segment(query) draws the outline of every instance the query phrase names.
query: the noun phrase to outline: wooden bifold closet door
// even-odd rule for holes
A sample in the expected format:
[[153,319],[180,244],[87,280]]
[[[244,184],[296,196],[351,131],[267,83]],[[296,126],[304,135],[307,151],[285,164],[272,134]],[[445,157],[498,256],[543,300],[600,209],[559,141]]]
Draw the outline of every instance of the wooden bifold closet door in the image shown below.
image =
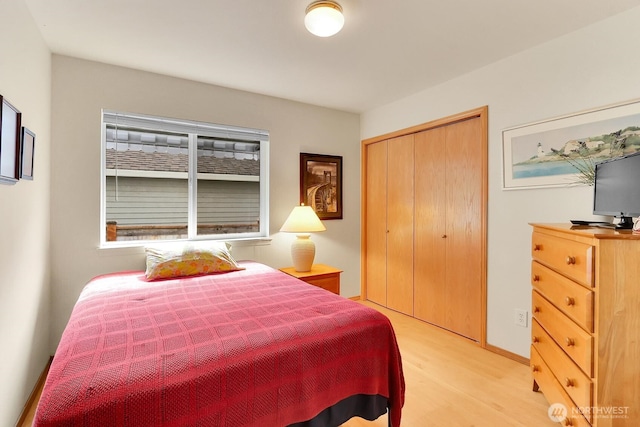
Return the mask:
[[371,189],[366,208],[369,223],[367,244],[368,262],[366,263],[367,275],[370,279],[368,283],[368,299],[379,304],[413,316],[413,218],[414,214],[413,203],[414,196],[413,179],[413,134],[383,141],[370,147],[367,160],[371,172],[367,177],[367,187]]
[[414,135],[406,135],[388,140],[387,212],[387,307],[409,315],[413,315],[413,294],[414,290],[413,275],[413,252],[414,230],[413,226],[414,210],[414,171],[413,167],[414,149]]
[[387,269],[387,148],[387,141],[382,141],[376,144],[371,145],[367,151],[367,163],[371,171],[365,178],[365,187],[371,189],[365,200],[364,209],[367,213],[367,236],[364,250],[367,254],[367,262],[363,264],[365,270],[364,274],[368,277],[367,286],[367,299],[383,306],[387,307],[387,291],[386,287]]
[[486,178],[487,150],[486,107],[384,136],[363,141],[363,294],[368,300],[423,320],[484,344],[486,315]]
[[481,339],[482,271],[480,248],[483,243],[481,222],[482,196],[482,156],[478,155],[482,127],[479,117],[445,126],[420,132],[415,135],[415,219],[414,316],[477,341]]

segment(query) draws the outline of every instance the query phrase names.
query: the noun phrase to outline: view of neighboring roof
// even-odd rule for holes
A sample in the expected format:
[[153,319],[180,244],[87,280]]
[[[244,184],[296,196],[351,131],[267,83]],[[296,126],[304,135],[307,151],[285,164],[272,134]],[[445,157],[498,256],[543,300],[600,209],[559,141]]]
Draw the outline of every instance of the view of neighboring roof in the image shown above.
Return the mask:
[[[106,169],[119,169],[149,171],[188,172],[188,155],[180,153],[176,154],[156,152],[149,153],[140,151],[117,151],[114,149],[106,149]],[[198,156],[197,172],[202,173],[227,174],[259,176],[260,168],[260,161],[251,159],[222,158],[211,156]]]
[[[184,135],[177,135],[152,132],[144,130],[126,130],[107,128],[106,141],[106,169],[113,169],[152,171],[188,172],[188,138]],[[202,173],[260,176],[260,160],[259,144],[245,141],[225,140],[198,136],[198,157],[197,172]]]

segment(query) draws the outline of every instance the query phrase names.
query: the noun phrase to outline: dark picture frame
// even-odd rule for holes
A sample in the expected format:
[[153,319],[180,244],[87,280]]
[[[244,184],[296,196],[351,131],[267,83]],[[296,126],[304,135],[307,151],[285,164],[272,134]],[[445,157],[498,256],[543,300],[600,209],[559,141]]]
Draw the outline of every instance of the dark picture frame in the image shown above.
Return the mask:
[[20,177],[22,179],[33,180],[34,153],[35,143],[35,134],[25,127],[22,127],[21,142],[21,152],[20,156],[21,160]]
[[0,111],[0,183],[9,184],[14,184],[20,179],[20,157],[21,127],[21,113],[3,97],[0,94],[0,102],[1,106]]
[[300,203],[311,206],[321,220],[339,219],[343,219],[342,194],[342,156],[326,155],[307,153],[300,153]]

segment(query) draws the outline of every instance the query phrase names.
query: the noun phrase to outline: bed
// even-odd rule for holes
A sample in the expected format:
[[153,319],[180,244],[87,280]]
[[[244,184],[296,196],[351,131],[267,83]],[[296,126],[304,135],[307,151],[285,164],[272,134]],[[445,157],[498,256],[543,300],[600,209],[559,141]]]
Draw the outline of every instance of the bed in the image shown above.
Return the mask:
[[89,282],[79,296],[52,362],[36,413],[34,426],[302,426],[337,426],[355,415],[372,420],[387,412],[390,426],[399,427],[404,399],[404,383],[401,358],[389,319],[375,310],[308,284],[262,264],[243,260],[241,270],[217,274],[148,281],[143,272],[123,272],[99,276]]

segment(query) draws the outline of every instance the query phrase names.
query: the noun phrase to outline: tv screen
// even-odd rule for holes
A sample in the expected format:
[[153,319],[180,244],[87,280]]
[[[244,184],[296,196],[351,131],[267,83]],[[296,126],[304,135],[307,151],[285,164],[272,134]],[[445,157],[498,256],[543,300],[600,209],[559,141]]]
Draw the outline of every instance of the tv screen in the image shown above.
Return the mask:
[[633,228],[632,217],[640,216],[640,152],[595,164],[594,198],[593,213],[599,215],[607,215],[621,218],[618,228]]

